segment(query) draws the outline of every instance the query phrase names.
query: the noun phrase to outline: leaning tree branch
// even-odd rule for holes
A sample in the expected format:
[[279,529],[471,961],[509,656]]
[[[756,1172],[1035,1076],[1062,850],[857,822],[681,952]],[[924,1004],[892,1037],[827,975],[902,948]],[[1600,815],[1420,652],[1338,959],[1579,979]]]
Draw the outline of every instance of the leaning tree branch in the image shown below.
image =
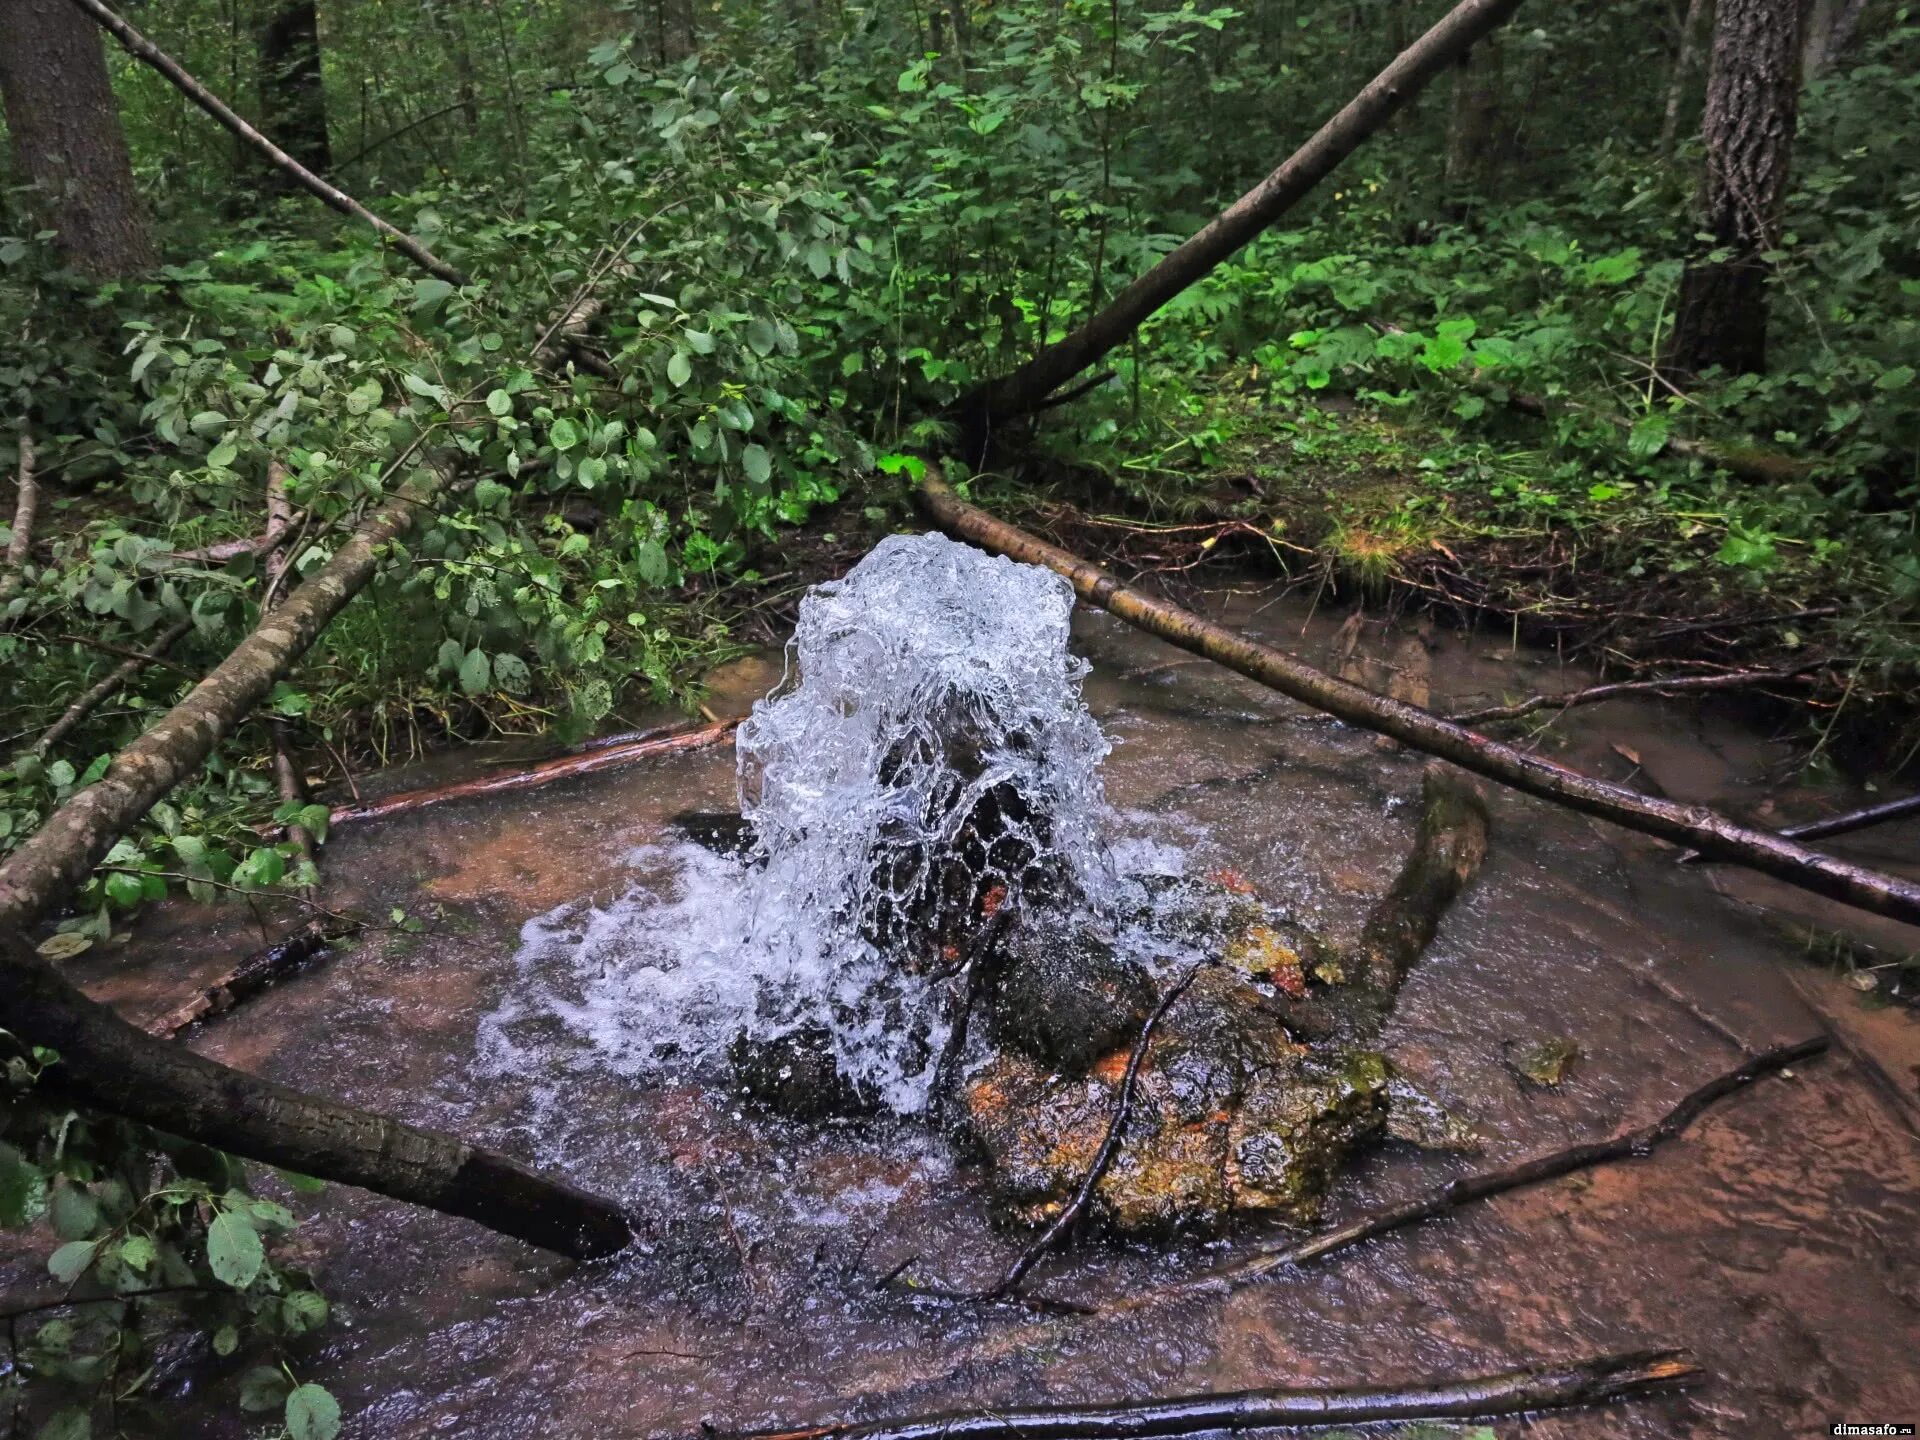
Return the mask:
[[1067,382],[1116,348],[1151,315],[1277,221],[1433,79],[1514,14],[1521,0],[1464,0],[1367,84],[1358,95],[1269,176],[1118,294],[1108,306],[1067,336],[1006,376],[977,389],[958,408],[969,427],[984,441],[998,422],[1030,412]]
[[1824,661],[1790,669],[1747,669],[1714,674],[1680,676],[1602,684],[1561,695],[1534,695],[1523,701],[1448,716],[1457,725],[1476,725],[1516,719],[1549,708],[1557,711],[1631,696],[1648,695],[1665,697],[1678,694],[1751,688],[1764,685],[1803,682],[1811,672],[1824,667]]
[[[1920,794],[1876,804],[1840,814],[1783,828],[1775,833],[1784,838],[1795,840],[1812,840],[1850,833],[1914,815],[1920,814]],[[1694,863],[1704,858],[1696,851],[1690,851],[1677,857],[1677,863],[1685,864]]]
[[1764,1076],[1825,1052],[1830,1038],[1821,1035],[1765,1051],[1688,1093],[1658,1120],[1602,1141],[1586,1142],[1510,1165],[1453,1180],[1401,1202],[1370,1211],[1345,1225],[1291,1245],[1259,1250],[1200,1276],[1098,1308],[1101,1314],[1130,1312],[1191,1295],[1225,1293],[1287,1268],[1298,1267],[1398,1229],[1445,1215],[1471,1203],[1613,1161],[1644,1158],[1680,1135],[1712,1105]]
[[1813,893],[1907,922],[1920,922],[1920,883],[1825,855],[1772,833],[1743,825],[1704,806],[1686,806],[1614,785],[1507,746],[1418,707],[1337,679],[1280,651],[1122,583],[1094,565],[963,502],[942,482],[929,476],[918,491],[919,502],[939,526],[955,536],[1017,560],[1044,566],[1068,579],[1081,599],[1178,647],[1203,656],[1340,720],[1383,734],[1517,790],[1663,840],[1695,848],[1708,857],[1751,868]]
[[1483,1419],[1584,1406],[1680,1390],[1704,1381],[1706,1373],[1685,1350],[1658,1348],[1470,1378],[1363,1387],[1262,1389],[1110,1404],[964,1411],[861,1423],[831,1423],[797,1429],[749,1432],[736,1440],[1136,1440],[1261,1429],[1418,1420]]
[[40,1081],[70,1102],[90,1106],[250,1159],[350,1185],[473,1220],[498,1232],[581,1259],[613,1255],[631,1242],[635,1225],[617,1204],[449,1136],[328,1101],[232,1069],[136,1028],[59,976],[11,924],[0,928],[0,1028],[18,1040],[57,1051],[59,1063],[42,1072]]
[[32,753],[42,759],[105,700],[116,692],[150,664],[165,664],[165,653],[193,627],[191,619],[183,619],[164,630],[146,652],[131,652],[123,662],[72,702],[62,714],[35,742]]
[[173,86],[235,136],[306,191],[337,212],[367,224],[426,272],[457,287],[469,283],[464,273],[435,256],[420,241],[386,221],[344,191],[312,172],[246,121],[102,0],[71,0],[75,5],[115,37],[130,54],[162,75]]
[[324,565],[305,580],[212,670],[183,701],[116,756],[101,780],[75,793],[0,865],[0,927],[23,927],[76,884],[147,809],[206,760],[220,740],[257,704],[377,571],[382,547],[409,530],[428,502],[446,486],[450,471],[429,464],[374,510]]

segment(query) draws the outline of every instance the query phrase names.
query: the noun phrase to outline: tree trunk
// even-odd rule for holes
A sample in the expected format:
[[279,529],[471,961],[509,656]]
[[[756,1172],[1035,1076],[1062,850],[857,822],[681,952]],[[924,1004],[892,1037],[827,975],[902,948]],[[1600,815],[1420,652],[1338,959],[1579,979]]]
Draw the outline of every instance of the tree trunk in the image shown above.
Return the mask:
[[1787,180],[1798,98],[1801,25],[1801,0],[1719,0],[1703,134],[1706,150],[1700,228],[1712,236],[1712,250],[1729,252],[1723,260],[1702,254],[1690,262],[1682,278],[1666,367],[1679,377],[1693,376],[1717,365],[1732,374],[1762,373],[1766,365],[1766,318],[1768,264],[1763,255],[1774,247]]
[[1813,0],[1806,14],[1806,31],[1802,55],[1802,81],[1806,83],[1820,78],[1843,56],[1853,40],[1866,7],[1866,0]]
[[127,148],[107,70],[103,41],[93,26],[65,0],[5,0],[0,5],[0,90],[18,174],[37,188],[36,210],[76,269],[96,278],[125,276],[150,268],[156,260],[144,204],[134,185]]
[[1497,35],[1468,51],[1455,66],[1451,113],[1448,127],[1445,175],[1450,202],[1456,206],[1479,193],[1493,175],[1503,75],[1502,54]]
[[626,1248],[634,1229],[619,1206],[460,1140],[321,1099],[242,1073],[145,1033],[66,983],[10,926],[0,931],[0,1029],[23,1045],[49,1047],[60,1059],[41,1078],[64,1098],[247,1158],[475,1220],[491,1229],[577,1258],[598,1258]]
[[[332,168],[316,3],[312,0],[279,0],[260,30],[258,41],[261,127],[264,134],[309,171],[323,176]],[[276,166],[271,171],[276,188],[286,194],[297,188],[297,182]]]
[[963,431],[963,449],[977,462],[989,450],[996,425],[1038,409],[1053,392],[1124,342],[1143,321],[1273,224],[1441,72],[1513,15],[1521,0],[1460,0],[1459,4],[1362,89],[1357,96],[1275,171],[1147,272],[1138,277],[1105,308],[1066,337],[1008,375],[972,391],[956,406]]
[[1697,64],[1701,33],[1713,0],[1690,0],[1684,19],[1674,64],[1670,75],[1659,143],[1659,153],[1663,159],[1671,159],[1677,141],[1679,114],[1684,103],[1692,74]]
[[1769,832],[1745,826],[1705,807],[1683,805],[1614,785],[1497,742],[1418,707],[1339,680],[1280,651],[1119,582],[1095,566],[958,499],[944,483],[929,477],[916,494],[921,507],[949,534],[1021,562],[1045,566],[1069,580],[1080,599],[1194,654],[1199,654],[1312,707],[1523,792],[1666,841],[1694,847],[1704,855],[1751,868],[1811,892],[1908,923],[1920,923],[1920,882],[1825,855]]

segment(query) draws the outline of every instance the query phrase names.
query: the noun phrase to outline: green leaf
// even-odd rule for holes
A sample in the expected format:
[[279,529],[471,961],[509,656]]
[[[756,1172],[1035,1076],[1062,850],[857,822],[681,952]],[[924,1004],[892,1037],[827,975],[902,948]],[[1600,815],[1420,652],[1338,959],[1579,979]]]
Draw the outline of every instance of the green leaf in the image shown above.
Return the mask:
[[121,1262],[135,1272],[144,1273],[153,1265],[158,1257],[158,1251],[155,1243],[149,1236],[137,1234],[129,1237],[122,1242],[118,1252]]
[[750,444],[744,447],[741,457],[743,468],[749,480],[758,485],[766,485],[771,478],[772,468],[770,455],[763,445]]
[[745,333],[747,345],[756,355],[763,358],[772,354],[778,348],[778,333],[774,325],[763,318],[757,317],[749,321]]
[[513,406],[512,398],[505,389],[494,388],[486,398],[486,405],[490,413],[497,417],[505,416],[511,413]]
[[604,481],[607,471],[607,462],[598,456],[588,456],[581,459],[576,470],[576,477],[583,489],[592,489]]
[[105,892],[110,903],[121,909],[130,910],[138,907],[145,897],[145,889],[142,879],[136,875],[120,872],[112,872],[105,877]]
[[64,790],[72,787],[76,779],[76,772],[70,762],[60,759],[48,766],[45,777],[56,789]]
[[58,1184],[51,1197],[50,1218],[56,1236],[65,1241],[85,1240],[91,1238],[102,1220],[98,1202],[83,1188],[69,1180]]
[[408,372],[402,376],[403,383],[407,389],[416,395],[445,404],[448,397],[444,388],[412,372]]
[[181,861],[189,863],[206,861],[208,852],[206,842],[201,837],[183,834],[174,836],[170,842],[175,853]]
[[1887,370],[1879,376],[1875,383],[1876,389],[1889,390],[1903,388],[1911,383],[1915,379],[1916,371],[1913,366],[1901,365]]
[[458,677],[462,692],[470,697],[478,696],[488,689],[491,676],[491,667],[486,653],[476,646],[466,654],[459,668]]
[[47,1188],[45,1175],[12,1145],[0,1141],[0,1227],[19,1228],[34,1223],[45,1213],[47,1206]]
[[212,1348],[215,1354],[224,1358],[235,1353],[239,1344],[239,1332],[235,1326],[228,1324],[220,1327],[215,1333],[212,1340]]
[[416,312],[433,309],[445,300],[454,290],[454,286],[445,280],[437,278],[418,279],[414,285],[414,298],[412,309]]
[[239,1405],[245,1411],[259,1413],[279,1408],[288,1392],[289,1382],[284,1372],[277,1367],[264,1365],[252,1368],[243,1375],[240,1382]]
[[496,686],[507,694],[516,695],[525,694],[531,687],[530,671],[525,661],[519,656],[509,653],[500,653],[492,657],[493,680]]
[[76,1240],[60,1245],[48,1258],[47,1269],[61,1284],[72,1285],[83,1275],[94,1259],[96,1248],[93,1242],[86,1240]]
[[329,1314],[329,1306],[324,1296],[313,1290],[295,1291],[286,1296],[281,1305],[281,1320],[290,1335],[308,1334],[325,1323]]
[[634,552],[635,566],[640,578],[644,584],[653,587],[665,585],[671,576],[666,550],[658,541],[646,540],[637,545]]
[[189,422],[190,428],[198,434],[206,434],[223,429],[229,424],[229,417],[220,411],[212,410],[205,410],[195,414]]
[[246,1217],[233,1211],[222,1211],[209,1226],[207,1234],[207,1256],[209,1265],[216,1279],[237,1290],[247,1289],[258,1275],[264,1261],[264,1250],[259,1235]]
[[878,457],[875,462],[879,470],[887,474],[898,474],[904,472],[917,484],[924,479],[926,468],[925,462],[915,456],[903,454],[889,454]]
[[310,1383],[299,1386],[288,1395],[285,1404],[285,1421],[291,1440],[334,1440],[341,1427],[341,1412],[337,1401],[322,1387]]
[[555,420],[550,427],[549,440],[556,449],[564,452],[572,449],[580,443],[579,430],[571,420],[562,417]]
[[282,1169],[276,1169],[280,1176],[296,1194],[308,1195],[322,1193],[326,1187],[326,1182],[310,1176]]
[[678,387],[684,387],[692,378],[692,363],[685,352],[676,350],[668,362],[667,375],[672,384]]
[[231,466],[237,456],[238,450],[237,444],[229,438],[222,441],[209,452],[207,459],[208,467],[214,469],[225,469]]
[[91,1417],[89,1410],[76,1406],[63,1409],[55,1414],[38,1432],[38,1440],[89,1440],[92,1434]]
[[1642,416],[1633,426],[1629,434],[1628,451],[1636,460],[1647,460],[1658,454],[1667,445],[1670,434],[1671,424],[1667,416],[1657,412],[1651,412]]

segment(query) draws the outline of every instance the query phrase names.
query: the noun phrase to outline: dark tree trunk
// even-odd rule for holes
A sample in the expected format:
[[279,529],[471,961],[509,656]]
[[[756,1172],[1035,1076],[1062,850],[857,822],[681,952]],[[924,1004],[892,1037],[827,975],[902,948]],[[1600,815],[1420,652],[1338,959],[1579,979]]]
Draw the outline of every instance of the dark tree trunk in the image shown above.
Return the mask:
[[[316,174],[325,175],[332,167],[327,121],[317,11],[315,0],[289,0],[276,6],[259,32],[262,131],[300,164]],[[272,174],[275,186],[290,191],[294,185],[277,168]]]
[[101,278],[128,275],[148,268],[156,261],[145,208],[135,188],[117,105],[110,85],[101,35],[89,20],[65,0],[5,0],[0,5],[0,91],[18,175],[38,188],[37,211],[77,270]]
[[1450,202],[1455,205],[1483,190],[1493,175],[1503,76],[1503,58],[1497,34],[1467,52],[1455,67],[1451,112],[1448,130],[1445,174]]
[[1696,257],[1684,272],[1666,366],[1677,376],[1694,375],[1716,365],[1731,373],[1761,373],[1766,363],[1767,252],[1774,246],[1787,180],[1798,98],[1802,13],[1800,0],[1720,0],[1716,15],[1711,72],[1703,128],[1706,152],[1701,229],[1712,236],[1712,249],[1726,258]]

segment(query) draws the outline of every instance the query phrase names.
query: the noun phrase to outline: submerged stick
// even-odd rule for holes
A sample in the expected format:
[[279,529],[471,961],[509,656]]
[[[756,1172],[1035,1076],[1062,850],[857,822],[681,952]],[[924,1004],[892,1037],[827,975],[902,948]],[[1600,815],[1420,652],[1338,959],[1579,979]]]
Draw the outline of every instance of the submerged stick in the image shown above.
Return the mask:
[[1113,1114],[1101,1144],[1071,1200],[1010,1267],[1002,1279],[984,1298],[996,1300],[1012,1295],[1037,1263],[1069,1238],[1091,1202],[1098,1185],[1117,1156],[1130,1115],[1134,1090],[1154,1033],[1162,1018],[1192,983],[1204,965],[1205,961],[1193,964],[1170,986],[1148,1017],[1132,1049],[1115,1102]]
[[1637,695],[1666,696],[1683,693],[1749,688],[1772,683],[1787,683],[1802,680],[1819,664],[1790,669],[1752,669],[1715,674],[1682,676],[1595,685],[1563,695],[1536,695],[1519,702],[1448,716],[1453,724],[1474,725],[1517,719],[1542,709],[1562,710]]
[[1102,1308],[1100,1314],[1127,1313],[1188,1295],[1228,1292],[1280,1270],[1311,1262],[1397,1229],[1446,1214],[1467,1204],[1612,1161],[1643,1158],[1684,1132],[1708,1107],[1765,1075],[1826,1051],[1829,1037],[1822,1035],[1762,1052],[1687,1094],[1657,1121],[1599,1142],[1587,1142],[1509,1165],[1453,1180],[1406,1200],[1366,1213],[1345,1225],[1294,1244],[1261,1250],[1194,1278]]
[[1478,1419],[1584,1406],[1684,1389],[1708,1378],[1689,1352],[1678,1349],[1651,1349],[1462,1379],[1347,1388],[1273,1388],[1098,1405],[962,1411],[856,1424],[838,1423],[790,1430],[750,1432],[737,1440],[1134,1440],[1270,1428],[1419,1420]]
[[1733,820],[1706,807],[1682,805],[1602,781],[1500,743],[1406,702],[1384,697],[1327,674],[1291,656],[1122,583],[1094,565],[958,499],[946,484],[929,476],[917,493],[922,506],[948,533],[1014,559],[1044,566],[1068,579],[1081,599],[1127,622],[1347,722],[1391,737],[1520,791],[1762,873],[1852,906],[1912,923],[1920,923],[1920,882],[1843,861]]
[[[1821,819],[1783,828],[1775,833],[1782,837],[1797,840],[1819,839],[1852,832],[1920,814],[1920,794],[1877,804]],[[1678,864],[1694,863],[1704,858],[1696,851],[1690,851],[1676,858]]]
[[433,276],[457,287],[469,283],[464,273],[435,256],[421,242],[379,216],[344,191],[312,172],[236,113],[174,60],[101,0],[71,0],[74,5],[114,36],[133,57],[155,70],[200,109],[322,203],[340,213],[368,224],[396,249]]
[[378,800],[332,811],[330,825],[384,818],[452,801],[543,786],[567,778],[625,767],[641,760],[716,744],[732,733],[740,721],[730,720],[691,730],[675,731],[581,753],[559,756],[519,770],[446,785],[403,792]]
[[175,1009],[144,1025],[148,1034],[170,1040],[192,1025],[228,1010],[293,976],[334,942],[358,928],[349,923],[313,920],[286,938],[252,954]]

